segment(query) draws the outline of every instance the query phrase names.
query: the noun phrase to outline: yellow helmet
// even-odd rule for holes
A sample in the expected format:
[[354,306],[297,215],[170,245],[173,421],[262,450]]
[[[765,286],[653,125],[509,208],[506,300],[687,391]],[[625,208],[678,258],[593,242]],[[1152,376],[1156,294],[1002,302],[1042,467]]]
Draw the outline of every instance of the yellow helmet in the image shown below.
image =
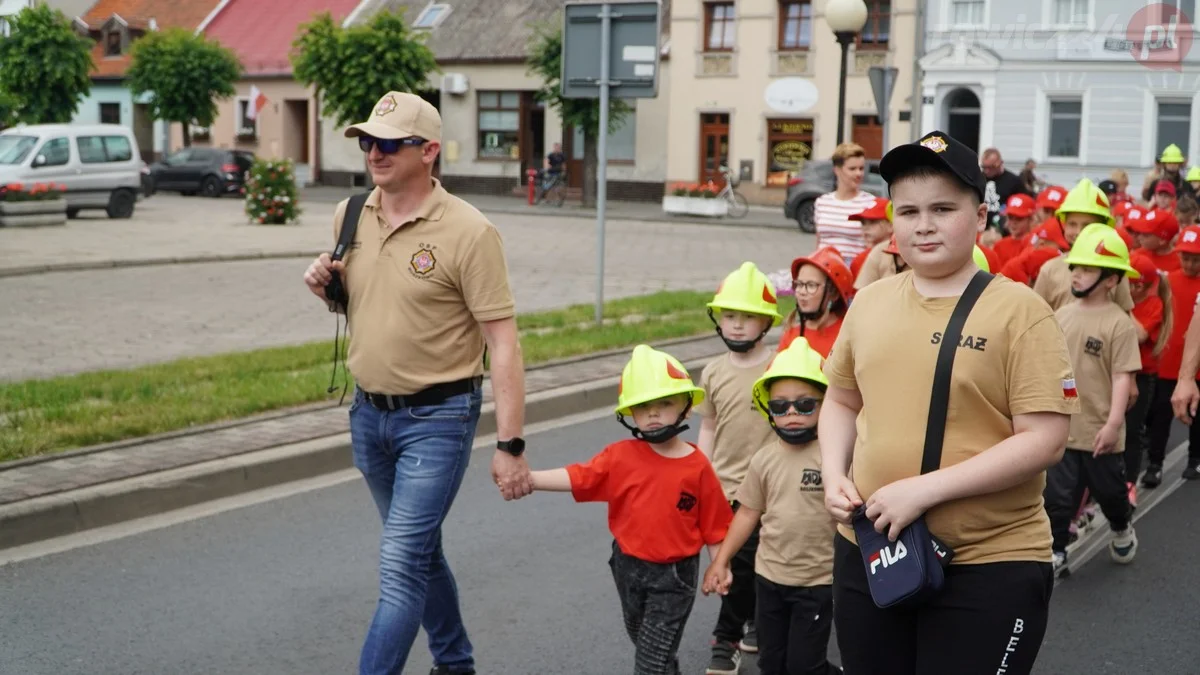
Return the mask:
[[752,262],[744,262],[739,268],[725,278],[714,297],[706,306],[714,310],[731,310],[772,317],[772,325],[777,325],[783,320],[778,310],[777,296],[773,284],[763,272]]
[[753,385],[752,396],[761,414],[769,418],[767,403],[769,399],[769,384],[772,380],[780,378],[792,378],[806,380],[825,390],[829,383],[822,370],[823,362],[821,355],[812,348],[804,337],[798,337],[786,349],[775,356],[764,374]]
[[1083,229],[1076,240],[1065,260],[1068,265],[1075,265],[1119,270],[1125,272],[1125,276],[1134,279],[1140,278],[1140,274],[1130,265],[1130,256],[1127,245],[1116,230],[1099,223],[1094,223]]
[[1186,176],[1185,180],[1189,182],[1193,182],[1200,181],[1200,166],[1192,166],[1189,170]]
[[990,265],[986,256],[982,249],[977,245],[975,245],[973,253],[973,258],[976,265],[982,270],[991,273]]
[[635,347],[629,361],[624,368],[619,384],[617,413],[621,415],[631,415],[631,408],[637,405],[679,394],[690,394],[693,407],[704,401],[704,390],[694,384],[684,366],[675,357],[644,344]]
[[1160,163],[1169,163],[1180,164],[1184,163],[1185,159],[1180,148],[1175,144],[1169,144],[1163,151],[1159,159]]
[[1076,186],[1069,191],[1060,207],[1055,213],[1060,222],[1064,222],[1067,213],[1082,213],[1100,216],[1105,218],[1105,223],[1110,227],[1115,227],[1115,220],[1111,212],[1109,200],[1105,194],[1090,179],[1082,178]]

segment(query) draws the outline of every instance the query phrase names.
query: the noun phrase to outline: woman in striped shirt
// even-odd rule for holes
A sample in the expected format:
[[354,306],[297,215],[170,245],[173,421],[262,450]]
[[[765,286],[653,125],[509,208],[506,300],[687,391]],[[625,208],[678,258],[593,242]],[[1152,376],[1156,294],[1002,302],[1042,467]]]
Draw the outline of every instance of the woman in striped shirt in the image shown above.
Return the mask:
[[868,247],[859,222],[851,220],[850,216],[857,214],[874,204],[874,196],[860,189],[866,170],[865,150],[855,143],[843,143],[836,148],[832,156],[833,169],[836,181],[835,190],[816,199],[814,213],[818,247],[833,246],[839,251],[849,265],[857,255]]

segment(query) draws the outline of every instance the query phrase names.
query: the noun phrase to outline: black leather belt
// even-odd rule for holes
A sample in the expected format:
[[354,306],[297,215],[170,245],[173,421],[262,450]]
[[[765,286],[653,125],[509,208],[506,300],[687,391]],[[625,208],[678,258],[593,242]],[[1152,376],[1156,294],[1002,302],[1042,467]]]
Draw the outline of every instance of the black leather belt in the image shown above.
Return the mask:
[[382,411],[393,411],[407,407],[431,406],[439,404],[451,397],[474,392],[482,386],[482,375],[452,382],[437,384],[410,395],[391,395],[371,393],[360,389],[372,406]]

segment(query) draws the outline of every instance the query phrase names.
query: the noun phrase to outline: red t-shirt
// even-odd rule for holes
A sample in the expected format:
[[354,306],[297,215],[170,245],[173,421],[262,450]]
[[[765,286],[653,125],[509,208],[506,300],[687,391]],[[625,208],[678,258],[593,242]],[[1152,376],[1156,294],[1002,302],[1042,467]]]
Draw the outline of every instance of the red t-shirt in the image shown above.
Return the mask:
[[[826,359],[839,334],[843,321],[843,317],[838,317],[835,322],[821,329],[814,329],[806,328],[804,336],[812,348]],[[798,324],[787,329],[781,337],[778,348],[779,353],[785,350],[800,334],[800,326]]]
[[1200,277],[1187,277],[1181,270],[1167,274],[1167,280],[1172,293],[1173,323],[1171,335],[1158,363],[1158,374],[1161,379],[1174,380],[1178,378],[1183,352],[1186,331],[1194,312],[1197,299],[1200,294]]
[[852,277],[856,279],[868,255],[873,247],[873,246],[864,250],[860,253],[852,260],[850,268],[852,275]]
[[1181,261],[1179,253],[1172,251],[1166,254],[1162,255],[1157,254],[1145,249],[1140,249],[1141,252],[1150,259],[1159,270],[1168,273],[1177,271],[1181,269]]
[[1142,363],[1141,373],[1154,375],[1157,371],[1157,359],[1154,355],[1153,351],[1163,323],[1163,313],[1164,307],[1161,299],[1156,295],[1150,295],[1144,301],[1136,303],[1132,311],[1132,316],[1148,334],[1147,339],[1139,345]]
[[576,502],[607,502],[609,527],[622,553],[653,563],[671,563],[697,554],[703,546],[720,543],[724,539],[733,514],[720,483],[709,461],[701,451],[693,445],[693,452],[685,457],[673,459],[660,456],[646,441],[631,439],[611,444],[589,461],[566,466]]
[[994,272],[999,270],[1002,266],[1003,262],[997,254],[991,248],[980,245],[979,248],[983,253],[988,262],[989,270]]
[[1016,238],[1009,236],[999,240],[994,244],[993,249],[996,256],[1000,259],[1001,269],[1006,264],[1017,257],[1027,249],[1031,245],[1023,238]]
[[1029,248],[1006,264],[1000,269],[1000,274],[1016,282],[1032,286],[1036,279],[1042,265],[1060,255],[1056,250],[1048,248]]

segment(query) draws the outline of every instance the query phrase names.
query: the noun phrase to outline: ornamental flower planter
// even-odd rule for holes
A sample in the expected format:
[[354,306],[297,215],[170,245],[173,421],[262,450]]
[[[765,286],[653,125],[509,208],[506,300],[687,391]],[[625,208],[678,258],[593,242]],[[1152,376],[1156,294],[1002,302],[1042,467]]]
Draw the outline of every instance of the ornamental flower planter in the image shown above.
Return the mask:
[[722,217],[727,215],[728,205],[727,200],[702,197],[676,196],[663,196],[663,209],[667,214],[694,215],[709,217]]
[[29,226],[62,225],[66,223],[67,202],[63,195],[64,187],[55,185],[36,184],[27,190],[23,184],[15,183],[0,187],[0,227],[22,227]]

